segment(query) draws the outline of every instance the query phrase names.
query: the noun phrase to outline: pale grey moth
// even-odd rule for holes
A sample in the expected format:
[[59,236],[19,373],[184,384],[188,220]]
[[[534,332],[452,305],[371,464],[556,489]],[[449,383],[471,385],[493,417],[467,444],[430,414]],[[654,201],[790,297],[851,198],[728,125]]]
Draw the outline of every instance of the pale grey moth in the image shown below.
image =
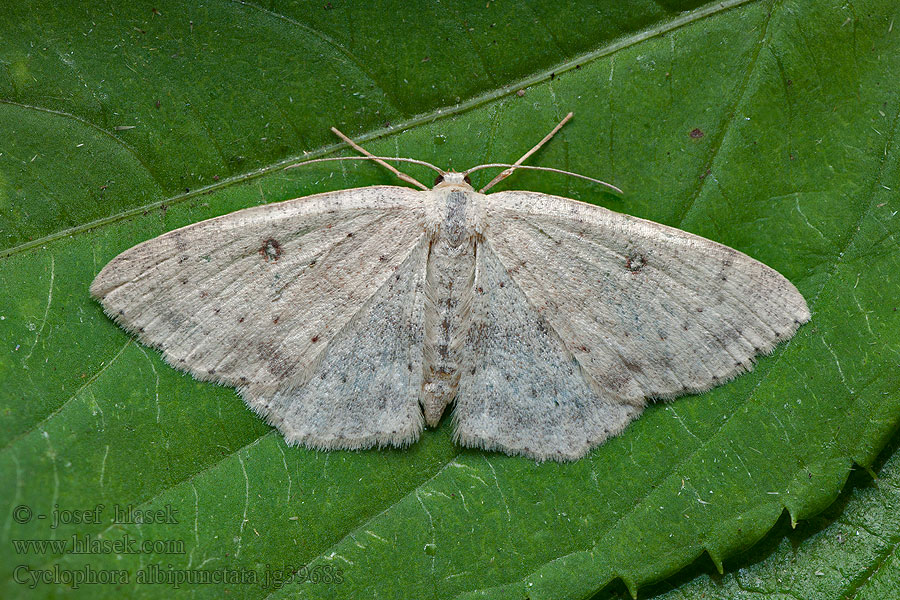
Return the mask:
[[198,378],[236,387],[252,409],[280,430],[287,442],[319,449],[357,449],[375,446],[406,446],[417,440],[425,425],[436,426],[451,401],[454,438],[459,444],[542,459],[574,460],[622,429],[640,414],[649,399],[665,399],[705,391],[752,368],[755,355],[769,353],[811,317],[803,297],[784,276],[739,251],[677,229],[566,198],[526,191],[505,191],[486,195],[473,189],[466,173],[446,172],[442,173],[433,189],[377,186],[331,192],[241,210],[174,230],[122,252],[99,272],[89,289],[110,316],[144,343],[159,349],[166,361]]

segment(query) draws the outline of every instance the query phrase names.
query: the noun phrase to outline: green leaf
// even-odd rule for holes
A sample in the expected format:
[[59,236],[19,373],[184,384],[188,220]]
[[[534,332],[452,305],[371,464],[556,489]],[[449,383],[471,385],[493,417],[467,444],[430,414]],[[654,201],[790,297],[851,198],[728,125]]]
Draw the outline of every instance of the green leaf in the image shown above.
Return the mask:
[[[783,519],[752,550],[725,564],[725,576],[720,575],[704,565],[696,564],[670,580],[652,588],[647,598],[670,600],[696,598],[731,600],[750,600],[764,598],[846,598],[862,600],[877,600],[900,597],[900,451],[900,436],[895,436],[877,463],[879,474],[874,480],[866,471],[856,470],[838,498],[825,512],[793,529],[787,519]],[[598,598],[611,598],[613,594],[603,593]]]
[[[794,523],[813,518],[837,498],[854,464],[871,467],[900,419],[900,277],[897,122],[900,112],[900,28],[891,1],[622,2],[562,9],[555,2],[391,3],[122,3],[76,5],[19,0],[6,4],[0,28],[0,481],[2,487],[0,597],[58,596],[76,574],[112,583],[80,586],[74,592],[89,597],[171,597],[174,586],[200,597],[278,598],[283,597],[587,597],[602,590],[639,590],[676,573],[706,553],[719,566],[765,537],[785,512]],[[88,297],[88,284],[103,265],[121,251],[171,229],[241,208],[336,189],[395,181],[375,165],[328,163],[287,170],[284,165],[338,149],[327,128],[334,124],[373,150],[455,167],[517,159],[571,109],[577,117],[530,162],[602,177],[627,191],[615,198],[586,182],[544,173],[517,173],[502,185],[563,195],[686,229],[741,250],[784,273],[808,299],[814,319],[751,373],[708,393],[653,405],[621,435],[574,464],[543,464],[454,446],[448,420],[407,450],[320,453],[289,447],[229,389],[192,380],[117,328]],[[89,544],[83,555],[28,545],[27,540],[68,540]],[[166,522],[112,523],[115,512],[130,507]],[[849,550],[864,570],[876,563],[871,552]],[[791,540],[782,527],[765,540]],[[284,570],[299,570],[289,582],[276,579]],[[68,521],[53,528],[54,508]],[[895,527],[887,514],[877,527]]]

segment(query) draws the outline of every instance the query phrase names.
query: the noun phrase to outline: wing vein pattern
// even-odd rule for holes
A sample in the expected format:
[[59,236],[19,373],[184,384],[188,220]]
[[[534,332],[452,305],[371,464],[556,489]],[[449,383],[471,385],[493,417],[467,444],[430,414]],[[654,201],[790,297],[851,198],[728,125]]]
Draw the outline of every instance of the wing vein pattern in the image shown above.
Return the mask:
[[457,438],[463,444],[528,455],[540,459],[573,459],[617,432],[640,413],[648,398],[666,399],[707,390],[752,368],[755,355],[769,352],[810,318],[804,299],[789,281],[772,269],[739,252],[693,234],[568,199],[531,192],[508,191],[492,194],[483,200],[481,210],[482,243],[478,247],[476,285],[478,292],[475,324],[467,342],[472,360],[461,381],[454,414]]
[[[100,272],[90,289],[109,315],[143,342],[161,350],[167,362],[192,373],[195,377],[237,387],[251,407],[282,430],[288,440],[309,443],[315,436],[320,447],[410,443],[423,428],[418,403],[422,370],[421,357],[416,354],[422,327],[426,202],[421,192],[400,187],[378,186],[323,194],[242,210],[175,230],[123,252]],[[377,422],[372,432],[332,422],[351,398],[359,415]],[[291,413],[301,411],[314,431],[293,426]],[[382,352],[363,356],[353,345],[381,345]]]

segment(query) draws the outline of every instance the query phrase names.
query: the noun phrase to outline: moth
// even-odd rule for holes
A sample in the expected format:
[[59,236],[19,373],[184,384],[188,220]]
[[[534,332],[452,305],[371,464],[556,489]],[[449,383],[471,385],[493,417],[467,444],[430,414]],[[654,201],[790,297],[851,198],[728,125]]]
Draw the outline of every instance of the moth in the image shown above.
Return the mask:
[[[123,252],[104,267],[89,288],[109,316],[145,344],[159,349],[167,362],[199,379],[236,387],[250,408],[280,430],[287,442],[318,449],[358,449],[376,446],[407,446],[418,439],[425,426],[436,427],[450,404],[456,443],[541,460],[573,461],[621,430],[641,413],[649,399],[668,399],[709,389],[751,369],[756,355],[769,353],[811,317],[804,298],[784,276],[741,252],[684,231],[566,198],[527,191],[484,192],[496,182],[521,166],[571,115],[514,165],[481,165],[462,173],[439,170],[435,186],[430,189],[342,137],[367,156],[345,158],[374,159],[420,189],[383,185],[324,193],[242,210],[174,230]],[[480,192],[471,186],[468,174],[486,166],[508,167]]]

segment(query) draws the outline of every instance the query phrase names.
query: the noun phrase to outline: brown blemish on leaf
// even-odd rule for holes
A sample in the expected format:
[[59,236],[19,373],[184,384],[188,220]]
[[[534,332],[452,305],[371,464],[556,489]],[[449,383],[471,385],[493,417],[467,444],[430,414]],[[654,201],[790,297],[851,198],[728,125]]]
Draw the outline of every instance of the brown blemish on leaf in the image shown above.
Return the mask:
[[692,139],[699,139],[705,136],[704,132],[701,129],[697,128],[694,128],[689,134]]

